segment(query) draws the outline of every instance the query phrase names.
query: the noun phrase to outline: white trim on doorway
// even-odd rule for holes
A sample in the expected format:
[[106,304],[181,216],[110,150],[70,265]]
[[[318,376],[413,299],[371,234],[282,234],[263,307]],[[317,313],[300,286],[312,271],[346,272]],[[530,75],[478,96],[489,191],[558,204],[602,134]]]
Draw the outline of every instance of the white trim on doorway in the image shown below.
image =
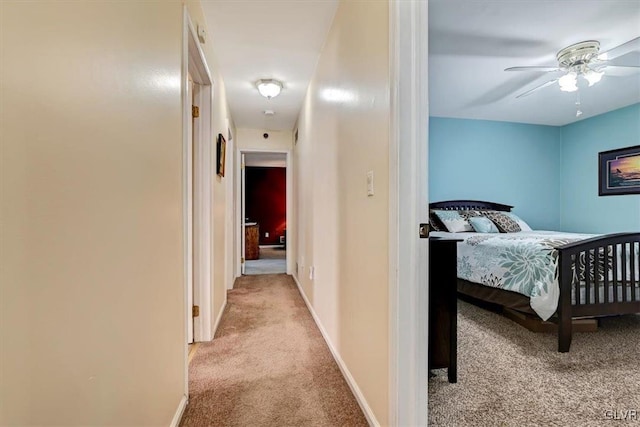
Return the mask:
[[[293,258],[289,243],[294,241],[293,232],[294,228],[293,205],[293,161],[291,149],[272,150],[245,148],[237,148],[235,170],[239,172],[235,174],[236,203],[235,228],[234,226],[237,242],[236,246],[237,250],[235,258],[235,277],[240,277],[242,273],[241,265],[243,232],[242,221],[242,192],[240,175],[243,173],[242,169],[241,160],[243,154],[258,153],[278,153],[286,155],[286,207],[287,241],[286,266],[287,274],[293,274]],[[228,285],[228,289],[231,289],[233,282]]]
[[389,424],[400,426],[427,426],[428,341],[428,240],[418,238],[419,223],[427,223],[428,159],[428,2],[416,1],[390,0],[390,54],[391,96],[389,186],[390,201],[389,224],[389,282],[390,356]]
[[[193,304],[200,306],[200,316],[194,319],[194,341],[209,341],[213,338],[211,313],[212,273],[212,254],[213,228],[211,222],[212,205],[210,172],[212,167],[212,113],[213,81],[194,27],[185,4],[183,8],[183,25],[181,81],[182,93],[183,147],[183,259],[184,264],[185,340],[189,333],[188,329],[192,311],[189,301],[190,289],[193,285]],[[191,126],[192,116],[192,101],[188,87],[190,74],[195,84],[195,103],[200,107],[200,115],[193,130]],[[188,399],[188,349],[185,341],[184,366],[185,372],[184,399]],[[189,143],[193,135],[193,146]]]

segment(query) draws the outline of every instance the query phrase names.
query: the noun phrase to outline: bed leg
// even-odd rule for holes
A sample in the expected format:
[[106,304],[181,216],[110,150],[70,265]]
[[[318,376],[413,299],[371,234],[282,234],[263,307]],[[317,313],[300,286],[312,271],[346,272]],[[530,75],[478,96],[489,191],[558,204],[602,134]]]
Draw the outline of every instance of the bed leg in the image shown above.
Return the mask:
[[572,322],[570,317],[567,319],[560,319],[559,323],[558,334],[558,352],[564,353],[569,352],[570,347],[572,338]]
[[558,308],[558,352],[564,353],[569,352],[572,338],[572,321],[571,288],[572,279],[571,270],[572,257],[560,251],[559,258],[559,266],[560,270],[559,281],[560,294]]

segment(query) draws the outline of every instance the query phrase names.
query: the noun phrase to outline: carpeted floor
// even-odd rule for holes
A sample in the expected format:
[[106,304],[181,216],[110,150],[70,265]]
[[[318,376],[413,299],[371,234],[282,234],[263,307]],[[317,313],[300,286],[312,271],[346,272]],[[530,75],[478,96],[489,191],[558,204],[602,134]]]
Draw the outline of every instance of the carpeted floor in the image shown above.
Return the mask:
[[286,273],[286,249],[283,247],[260,247],[260,255],[258,260],[245,260],[245,275],[270,274]]
[[228,304],[214,341],[200,345],[189,367],[190,400],[182,420],[181,426],[366,426],[367,422],[302,299],[292,278],[283,274],[276,275],[244,276],[236,281],[234,289],[228,292]]
[[[640,316],[634,315],[602,319],[598,332],[574,334],[570,353],[556,352],[556,334],[533,333],[500,315],[459,300],[458,331],[458,384],[448,384],[445,370],[434,370],[437,376],[429,380],[429,426],[591,426],[640,425]],[[622,418],[627,413],[627,421],[609,419],[613,417]]]

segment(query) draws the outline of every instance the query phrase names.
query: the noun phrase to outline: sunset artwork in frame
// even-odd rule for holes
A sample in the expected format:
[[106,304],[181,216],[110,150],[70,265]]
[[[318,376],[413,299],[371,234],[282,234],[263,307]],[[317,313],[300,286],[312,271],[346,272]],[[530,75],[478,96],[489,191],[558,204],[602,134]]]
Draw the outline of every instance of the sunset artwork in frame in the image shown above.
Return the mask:
[[599,196],[640,194],[640,145],[625,148],[607,151],[599,153]]

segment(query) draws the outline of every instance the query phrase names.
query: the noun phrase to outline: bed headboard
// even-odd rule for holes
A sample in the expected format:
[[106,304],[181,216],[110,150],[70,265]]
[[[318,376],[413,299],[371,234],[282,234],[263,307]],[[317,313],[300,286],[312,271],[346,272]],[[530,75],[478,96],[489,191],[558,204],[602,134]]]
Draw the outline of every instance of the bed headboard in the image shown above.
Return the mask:
[[492,210],[510,212],[513,206],[493,202],[469,200],[452,200],[448,201],[434,202],[429,204],[429,209],[448,210]]

